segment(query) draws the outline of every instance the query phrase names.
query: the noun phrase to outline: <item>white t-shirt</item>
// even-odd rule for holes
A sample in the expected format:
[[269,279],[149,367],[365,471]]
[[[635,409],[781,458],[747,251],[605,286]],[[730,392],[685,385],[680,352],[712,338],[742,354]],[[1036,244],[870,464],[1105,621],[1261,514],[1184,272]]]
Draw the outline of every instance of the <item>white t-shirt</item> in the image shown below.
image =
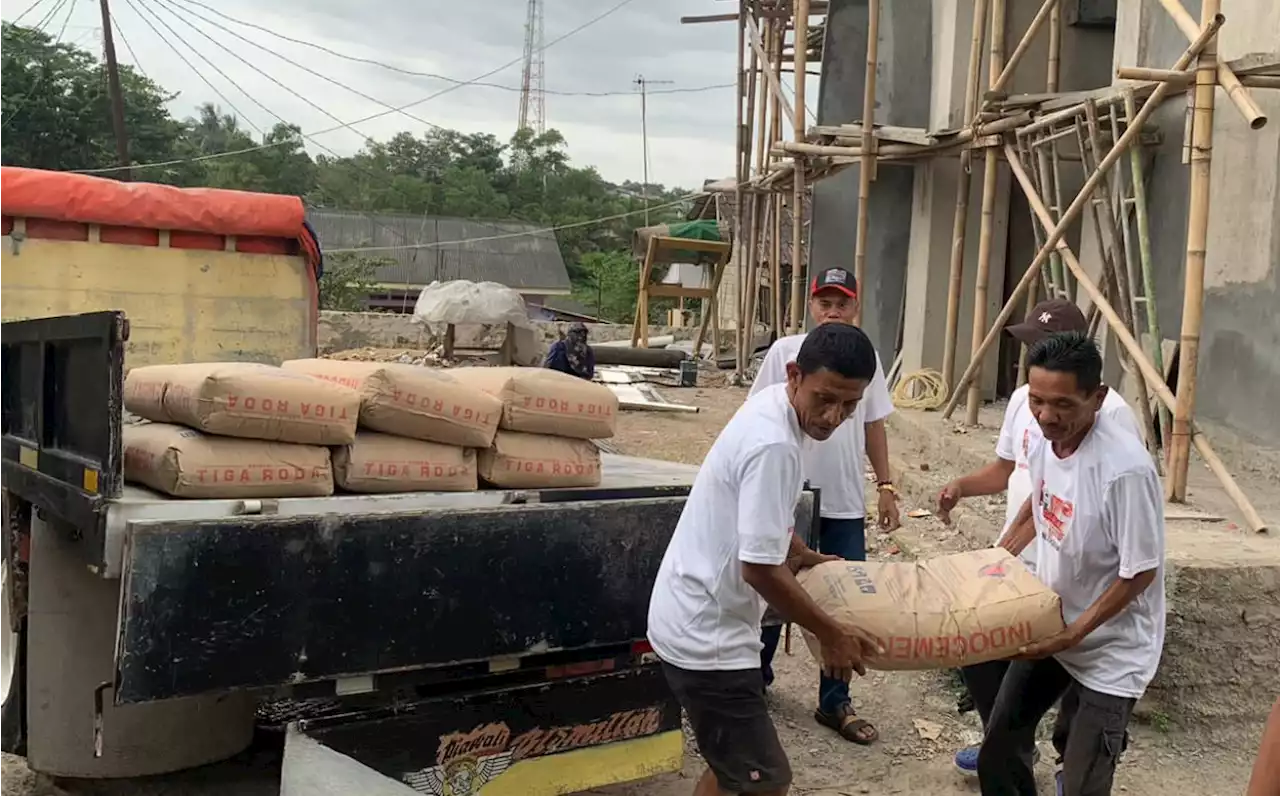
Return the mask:
[[[883,419],[894,411],[880,359],[876,354],[876,373],[851,417],[839,426],[829,439],[821,442],[811,442],[803,462],[805,476],[814,487],[820,488],[820,516],[835,519],[865,518],[865,424]],[[786,364],[795,361],[806,335],[798,334],[778,339],[770,348],[751,388],[751,396],[767,387],[786,382]]]
[[[1038,425],[1028,406],[1029,385],[1023,385],[1013,393],[1007,406],[996,448],[997,456],[1006,461],[1015,461],[1015,467],[1008,479],[1005,523],[996,544],[1009,533],[1011,525],[1022,505],[1031,494],[1031,480],[1027,470],[1027,453],[1030,434],[1038,431]],[[1129,430],[1141,440],[1140,427],[1130,407],[1117,391],[1109,389],[1099,412],[1110,417],[1121,427]],[[1020,558],[1034,572],[1036,539],[1023,550]]]
[[783,384],[750,397],[724,428],[701,465],[657,575],[649,605],[648,638],[656,654],[667,663],[686,670],[717,671],[754,669],[760,667],[761,623],[767,602],[743,580],[741,562],[776,566],[785,562],[794,528],[794,511],[803,487],[801,452],[806,442]]
[[1157,573],[1151,585],[1116,616],[1093,631],[1080,645],[1055,656],[1071,675],[1084,686],[1105,694],[1136,699],[1141,697],[1159,665],[1165,631],[1165,617],[1163,492],[1150,455],[1139,438],[1112,417],[1100,412],[1089,434],[1073,454],[1061,460],[1038,430],[1029,436],[1027,461],[1034,490],[1032,506],[1037,533],[1036,575],[1062,598],[1063,619],[1071,624],[1120,578],[1128,579],[1154,569]]

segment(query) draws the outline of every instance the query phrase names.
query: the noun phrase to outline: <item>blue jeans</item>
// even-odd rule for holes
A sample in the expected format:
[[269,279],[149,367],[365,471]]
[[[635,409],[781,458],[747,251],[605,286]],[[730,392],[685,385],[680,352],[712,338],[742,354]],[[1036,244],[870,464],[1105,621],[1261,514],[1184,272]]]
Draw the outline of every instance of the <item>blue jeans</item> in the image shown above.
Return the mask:
[[[821,553],[835,555],[847,560],[866,561],[865,518],[841,519],[823,517],[820,521],[818,549]],[[826,713],[832,713],[841,706],[850,702],[848,683],[824,676],[820,678],[819,699],[819,709]],[[762,628],[762,640],[761,667],[766,686],[772,683],[774,678],[772,663],[782,634],[782,626]]]

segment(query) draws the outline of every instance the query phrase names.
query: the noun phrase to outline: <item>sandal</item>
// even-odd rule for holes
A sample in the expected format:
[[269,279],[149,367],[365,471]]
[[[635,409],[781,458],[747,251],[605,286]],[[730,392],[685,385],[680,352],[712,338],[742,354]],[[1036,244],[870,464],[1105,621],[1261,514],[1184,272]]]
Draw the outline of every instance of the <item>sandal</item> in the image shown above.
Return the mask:
[[814,717],[818,723],[835,731],[845,740],[864,746],[872,744],[879,739],[879,732],[869,721],[859,718],[851,704],[845,703],[833,713],[825,712],[819,708],[815,712]]

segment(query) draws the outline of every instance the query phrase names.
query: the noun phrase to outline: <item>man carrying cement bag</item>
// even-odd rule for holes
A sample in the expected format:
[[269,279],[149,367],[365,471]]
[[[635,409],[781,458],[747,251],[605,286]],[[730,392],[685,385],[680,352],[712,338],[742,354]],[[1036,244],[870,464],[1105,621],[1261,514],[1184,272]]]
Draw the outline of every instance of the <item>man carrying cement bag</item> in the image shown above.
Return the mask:
[[1138,436],[1100,410],[1107,391],[1101,380],[1102,358],[1092,339],[1081,333],[1063,333],[1046,338],[1030,349],[1028,403],[1039,429],[1028,437],[1026,457],[1034,491],[1015,519],[1009,546],[1016,554],[1035,538],[1035,574],[1061,597],[1065,631],[1023,648],[1004,676],[990,714],[978,760],[979,783],[984,796],[1036,796],[1031,756],[1038,721],[1060,698],[1069,721],[1053,739],[1063,761],[1059,792],[1068,796],[1104,796],[1109,793],[1133,708],[1157,670],[1163,645],[1165,622],[1163,493],[1151,458]]
[[[880,526],[885,532],[897,528],[899,521],[896,495],[891,476],[885,418],[894,411],[880,360],[877,353],[875,375],[850,420],[839,427],[829,440],[811,446],[804,455],[803,470],[810,482],[821,490],[821,512],[818,550],[850,560],[866,560],[864,461],[869,460],[876,474]],[[816,323],[852,323],[858,307],[856,278],[843,268],[827,268],[818,273],[810,287],[809,312]],[[867,745],[878,739],[878,730],[854,711],[847,682],[821,679],[815,719],[847,740]],[[807,335],[799,334],[778,339],[769,350],[753,384],[751,394],[787,380],[787,363],[794,361]],[[783,627],[772,624],[764,629],[762,663],[766,685],[773,680],[772,663]]]
[[823,669],[830,677],[847,681],[854,671],[864,672],[863,659],[880,654],[877,642],[859,628],[838,623],[815,604],[797,582],[794,570],[835,559],[812,552],[794,534],[794,511],[804,483],[800,452],[812,440],[826,440],[853,414],[876,371],[875,352],[863,331],[845,324],[826,324],[808,334],[794,362],[787,364],[787,382],[765,389],[748,399],[722,431],[699,470],[657,576],[649,607],[648,637],[663,666],[670,687],[689,717],[700,751],[709,767],[695,787],[695,796],[729,793],[786,794],[792,773],[768,712],[760,663],[761,621],[767,602],[821,640]]
[[[996,448],[996,459],[984,467],[947,484],[938,495],[939,516],[945,524],[950,522],[950,512],[962,498],[992,495],[1007,489],[1005,525],[997,542],[998,546],[1009,536],[1014,518],[1032,491],[1026,458],[1027,440],[1039,430],[1028,403],[1029,385],[1022,385],[1009,399]],[[1032,346],[1054,333],[1087,331],[1088,323],[1084,315],[1074,303],[1065,299],[1051,299],[1038,303],[1022,323],[1009,326],[1006,331],[1021,343]],[[985,727],[1009,662],[1004,659],[965,667],[962,671],[963,679]],[[1140,437],[1139,425],[1131,409],[1117,391],[1108,389],[1100,411]],[[955,765],[960,772],[968,776],[977,777],[978,745],[959,750],[955,756]],[[1034,572],[1035,539],[1018,556]]]

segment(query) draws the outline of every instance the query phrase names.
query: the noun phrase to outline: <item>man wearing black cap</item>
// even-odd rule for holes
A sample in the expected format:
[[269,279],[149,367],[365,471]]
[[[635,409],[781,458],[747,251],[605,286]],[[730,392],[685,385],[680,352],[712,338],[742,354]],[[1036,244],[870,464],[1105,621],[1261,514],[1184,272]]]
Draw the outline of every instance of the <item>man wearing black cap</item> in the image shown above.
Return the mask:
[[[876,372],[854,413],[827,441],[813,445],[804,461],[804,477],[821,490],[819,551],[849,560],[866,560],[864,460],[870,459],[877,481],[879,524],[884,531],[892,530],[900,524],[895,489],[891,479],[887,439],[884,420],[893,410],[882,366],[877,353]],[[846,268],[829,268],[820,271],[810,284],[809,310],[815,325],[834,323],[852,325],[858,306],[856,279]],[[850,699],[848,682],[824,676],[820,680],[819,702],[814,719],[856,744],[870,744],[878,738],[876,727],[855,713]],[[794,362],[807,334],[782,337],[771,346],[750,390],[753,395],[772,385],[785,382],[787,363]],[[763,630],[762,668],[766,686],[774,679],[771,662],[779,642],[781,627],[773,624]]]
[[[1023,385],[1010,396],[996,449],[996,457],[991,463],[946,485],[938,496],[940,518],[949,523],[949,513],[962,498],[991,495],[1007,489],[1006,520],[997,545],[1009,535],[1016,515],[1032,491],[1026,457],[1029,439],[1038,426],[1029,407],[1029,385]],[[1066,299],[1051,299],[1038,303],[1025,320],[1006,329],[1018,341],[1029,347],[1058,332],[1087,332],[1087,320],[1076,304]],[[985,727],[1009,662],[994,661],[965,668],[961,672]],[[1141,439],[1140,427],[1131,409],[1117,391],[1108,390],[1100,411]],[[954,758],[957,769],[969,776],[977,776],[978,746],[959,750]],[[1033,572],[1035,567],[1035,540],[1021,551],[1019,557]]]

